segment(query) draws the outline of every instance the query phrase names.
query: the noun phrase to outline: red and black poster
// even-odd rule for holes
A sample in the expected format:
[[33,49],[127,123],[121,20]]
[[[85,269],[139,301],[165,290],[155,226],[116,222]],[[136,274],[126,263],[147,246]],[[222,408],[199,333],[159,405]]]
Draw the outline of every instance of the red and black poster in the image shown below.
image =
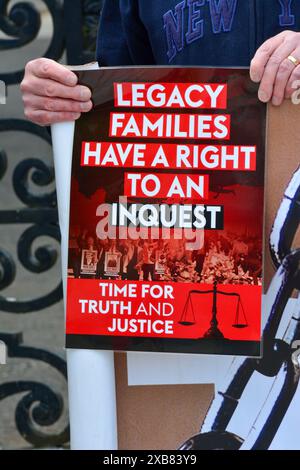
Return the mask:
[[67,347],[121,350],[261,356],[261,312],[266,106],[257,100],[257,87],[250,81],[248,69],[174,68],[139,68],[133,67],[78,71],[79,81],[92,89],[94,109],[76,121],[74,138],[70,214],[66,341]]

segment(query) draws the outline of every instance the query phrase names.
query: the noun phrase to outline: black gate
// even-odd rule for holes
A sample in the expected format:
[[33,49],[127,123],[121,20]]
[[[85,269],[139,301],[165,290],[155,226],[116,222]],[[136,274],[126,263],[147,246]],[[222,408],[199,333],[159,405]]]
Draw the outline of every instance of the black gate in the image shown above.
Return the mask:
[[[9,132],[12,138],[19,132],[26,133],[27,139],[41,139],[44,144],[51,145],[50,129],[40,127],[10,113],[9,106],[0,104],[0,179],[9,178],[7,197],[0,199],[0,229],[9,235],[14,226],[24,227],[11,252],[3,247],[0,233],[0,291],[0,338],[7,346],[8,357],[40,361],[49,365],[61,374],[63,380],[67,379],[65,359],[50,351],[52,344],[46,344],[47,349],[42,349],[23,344],[22,332],[18,326],[20,316],[42,311],[61,301],[62,295],[61,279],[47,292],[41,295],[32,282],[33,292],[18,298],[4,294],[14,282],[19,270],[24,270],[31,276],[38,276],[50,270],[57,261],[59,254],[55,243],[59,242],[59,233],[55,189],[47,190],[54,181],[53,166],[40,158],[27,156],[24,148],[24,157],[12,168],[12,156],[7,153],[1,134]],[[19,84],[24,74],[23,66],[18,66],[21,47],[34,43],[40,31],[42,19],[41,8],[52,22],[53,32],[43,56],[58,60],[65,54],[69,64],[81,64],[93,60],[98,20],[102,0],[39,0],[34,2],[12,2],[8,0],[0,0],[0,57],[10,51],[12,59],[16,57],[14,70],[7,72],[2,58],[0,78],[8,88],[8,93],[13,86]],[[48,430],[60,419],[66,408],[65,397],[54,390],[56,388],[37,380],[23,380],[21,375],[16,381],[9,378],[0,384],[0,400],[15,396],[19,396],[15,406],[15,422],[17,430],[26,441],[36,447],[61,446],[69,441],[69,429],[68,425],[55,432]],[[14,318],[15,332],[4,333],[1,320],[1,314],[12,314]],[[52,239],[53,243],[39,243],[43,236]],[[13,205],[7,204],[8,200],[16,201]],[[32,184],[39,190],[32,191]],[[63,325],[63,312],[61,315]]]

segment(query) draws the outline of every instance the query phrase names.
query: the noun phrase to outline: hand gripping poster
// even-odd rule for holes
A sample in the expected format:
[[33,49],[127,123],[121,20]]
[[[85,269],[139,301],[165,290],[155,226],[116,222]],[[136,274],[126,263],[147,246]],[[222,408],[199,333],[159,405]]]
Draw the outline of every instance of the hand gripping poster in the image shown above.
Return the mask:
[[66,340],[67,347],[141,351],[261,356],[261,315],[266,106],[258,101],[256,85],[250,83],[247,69],[173,68],[132,67],[77,71],[79,82],[91,88],[94,108],[75,123],[70,206],[69,251]]

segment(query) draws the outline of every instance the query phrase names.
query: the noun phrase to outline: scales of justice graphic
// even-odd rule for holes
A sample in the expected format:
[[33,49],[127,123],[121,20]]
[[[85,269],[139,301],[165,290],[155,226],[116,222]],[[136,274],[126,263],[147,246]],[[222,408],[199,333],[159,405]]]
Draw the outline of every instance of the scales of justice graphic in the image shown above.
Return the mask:
[[213,300],[212,303],[212,313],[209,328],[200,339],[226,339],[218,326],[218,296],[224,296],[233,297],[237,300],[236,304],[233,328],[240,329],[246,328],[249,326],[243,305],[240,294],[235,292],[225,292],[217,289],[217,281],[214,281],[213,285],[213,289],[203,291],[199,290],[192,290],[190,291],[180,319],[179,324],[185,327],[193,326],[197,324],[196,316],[193,301],[193,297],[201,295],[212,295]]

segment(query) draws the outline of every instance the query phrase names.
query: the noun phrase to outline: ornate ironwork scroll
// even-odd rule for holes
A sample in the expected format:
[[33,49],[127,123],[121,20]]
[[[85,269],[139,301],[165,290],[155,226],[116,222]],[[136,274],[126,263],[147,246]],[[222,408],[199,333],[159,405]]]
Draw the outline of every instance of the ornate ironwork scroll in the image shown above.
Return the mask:
[[[17,208],[7,210],[5,201],[0,201],[0,225],[12,228],[15,224],[24,225],[24,230],[16,243],[17,258],[0,245],[0,292],[13,284],[20,265],[32,275],[48,272],[58,260],[57,243],[60,239],[55,189],[53,191],[54,177],[53,166],[45,163],[42,158],[33,158],[29,156],[20,161],[13,170],[10,190],[13,197],[17,197],[20,203]],[[21,436],[30,444],[37,447],[60,446],[68,442],[70,429],[66,426],[60,431],[43,431],[43,428],[54,426],[61,418],[66,411],[65,399],[50,386],[43,383],[43,377],[32,381],[17,380],[0,384],[0,400],[17,394],[21,396],[15,410],[16,427]],[[40,4],[46,9],[51,18],[53,31],[44,56],[58,61],[66,50],[69,63],[75,64],[89,62],[94,56],[97,27],[102,0],[40,0]],[[9,50],[16,55],[16,64],[18,64],[17,52],[19,48],[33,43],[38,37],[42,24],[41,13],[35,5],[28,1],[12,2],[8,0],[0,0],[0,31],[4,33],[0,40],[0,52]],[[65,360],[49,351],[22,345],[22,334],[18,332],[12,335],[0,332],[0,339],[7,344],[9,357],[39,361],[47,364],[59,372],[65,381],[67,377]],[[18,315],[44,310],[60,301],[62,297],[62,284],[59,278],[56,287],[45,294],[35,292],[33,298],[18,299],[0,295],[0,312]],[[9,116],[0,120],[0,136],[5,132],[24,132],[33,139],[39,138],[47,144],[52,145],[49,131],[25,120]],[[0,73],[0,79],[8,86],[20,83],[25,72],[20,65],[15,71]],[[10,156],[0,142],[0,181],[7,173]],[[55,243],[38,243],[44,235]],[[33,192],[31,186],[39,187],[39,191]],[[1,109],[9,113],[7,107]]]

